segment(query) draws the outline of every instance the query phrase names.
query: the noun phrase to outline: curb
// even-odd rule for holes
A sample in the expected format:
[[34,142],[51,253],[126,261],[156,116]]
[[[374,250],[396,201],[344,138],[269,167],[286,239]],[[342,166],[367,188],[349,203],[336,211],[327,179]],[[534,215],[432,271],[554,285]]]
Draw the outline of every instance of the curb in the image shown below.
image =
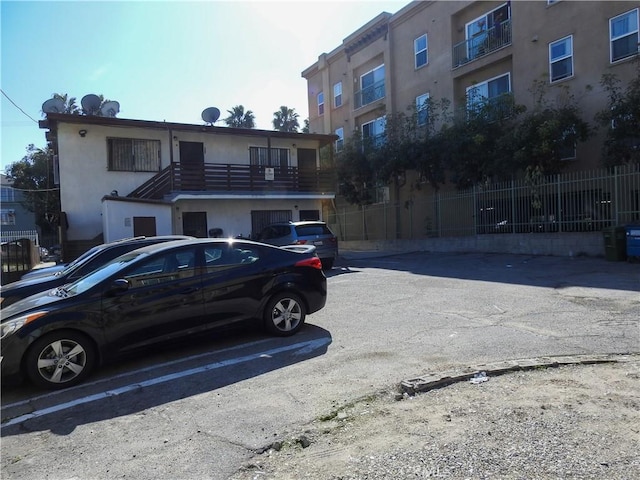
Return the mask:
[[470,380],[478,375],[495,376],[511,372],[570,365],[585,365],[607,363],[616,363],[640,360],[640,354],[606,354],[602,355],[584,355],[541,357],[476,365],[475,367],[467,367],[461,370],[447,371],[440,374],[431,374],[402,381],[400,385],[401,392],[411,396],[446,386],[458,382]]

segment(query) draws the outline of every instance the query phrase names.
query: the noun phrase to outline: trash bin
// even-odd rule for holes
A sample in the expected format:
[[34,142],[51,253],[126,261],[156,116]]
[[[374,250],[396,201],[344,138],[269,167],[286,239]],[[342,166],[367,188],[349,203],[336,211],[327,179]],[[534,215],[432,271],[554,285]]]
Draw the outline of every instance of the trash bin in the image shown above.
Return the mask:
[[605,258],[609,261],[622,261],[626,260],[626,238],[627,229],[623,226],[616,226],[614,227],[610,227],[603,229],[605,249]]
[[626,254],[629,260],[640,260],[640,225],[628,225],[626,228]]

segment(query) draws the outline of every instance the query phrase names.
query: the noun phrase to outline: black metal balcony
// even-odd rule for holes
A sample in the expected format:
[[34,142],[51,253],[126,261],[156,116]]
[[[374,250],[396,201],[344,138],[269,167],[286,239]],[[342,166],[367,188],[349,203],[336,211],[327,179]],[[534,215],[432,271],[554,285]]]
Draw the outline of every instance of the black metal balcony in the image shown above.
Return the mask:
[[355,93],[355,103],[354,108],[356,109],[365,106],[385,97],[385,84],[384,80],[382,80],[360,90]]
[[511,30],[511,21],[507,20],[464,41],[453,46],[453,63],[452,67],[456,68],[469,62],[485,56],[501,48],[511,44],[512,39]]
[[336,183],[334,170],[309,170],[296,167],[273,167],[273,176],[263,166],[257,165],[221,164],[207,164],[197,167],[175,163],[163,170],[129,194],[128,197],[136,198],[161,199],[167,194],[179,192],[206,192],[215,193],[226,192],[247,193],[252,192],[266,194],[279,192],[322,193],[334,192]]

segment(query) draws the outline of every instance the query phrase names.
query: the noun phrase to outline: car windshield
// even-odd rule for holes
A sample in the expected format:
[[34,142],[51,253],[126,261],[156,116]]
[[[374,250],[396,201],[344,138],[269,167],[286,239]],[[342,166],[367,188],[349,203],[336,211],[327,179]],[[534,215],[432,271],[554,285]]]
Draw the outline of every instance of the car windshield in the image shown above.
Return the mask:
[[101,250],[101,246],[95,246],[71,262],[67,265],[66,265],[64,269],[57,273],[57,275],[65,275],[75,270],[79,264],[84,263],[84,261],[96,255]]
[[65,292],[71,295],[79,294],[86,291],[128,266],[139,258],[147,256],[149,254],[134,252],[129,252],[114,259],[98,269],[88,274],[74,282],[69,284],[64,287]]

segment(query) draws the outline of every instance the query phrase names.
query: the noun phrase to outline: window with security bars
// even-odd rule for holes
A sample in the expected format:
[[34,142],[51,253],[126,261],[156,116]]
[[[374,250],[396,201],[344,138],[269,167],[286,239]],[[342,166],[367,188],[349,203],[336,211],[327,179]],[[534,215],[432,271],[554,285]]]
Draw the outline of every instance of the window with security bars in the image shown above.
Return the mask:
[[269,157],[269,149],[265,147],[249,147],[250,159],[250,164],[268,167],[283,167],[285,168],[289,166],[289,149],[281,148],[271,148],[271,154]]
[[155,140],[116,138],[107,138],[108,154],[108,171],[155,172],[161,170],[160,151],[160,140]]

